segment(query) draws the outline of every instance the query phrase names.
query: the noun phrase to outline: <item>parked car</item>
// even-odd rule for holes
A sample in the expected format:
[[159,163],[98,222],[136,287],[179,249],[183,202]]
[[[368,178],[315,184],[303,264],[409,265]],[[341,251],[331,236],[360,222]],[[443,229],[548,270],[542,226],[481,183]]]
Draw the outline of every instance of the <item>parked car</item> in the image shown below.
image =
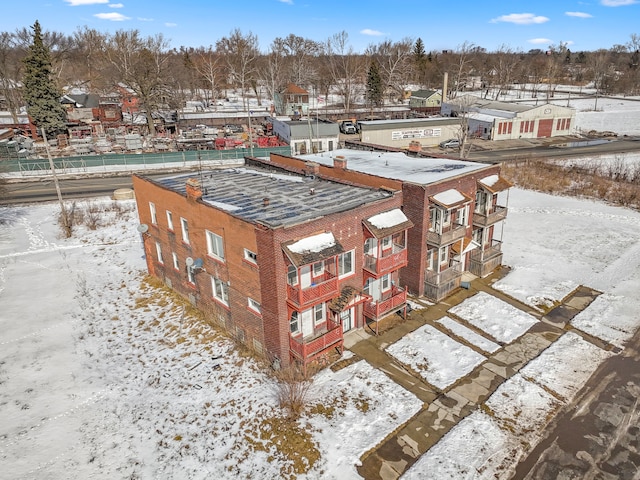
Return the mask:
[[358,132],[357,131],[356,127],[352,121],[344,121],[340,124],[339,128],[341,133],[346,134],[355,134]]
[[444,141],[439,144],[440,148],[445,148],[443,149],[450,148],[459,148],[460,146],[460,141],[457,139],[449,139],[445,141]]
[[223,130],[227,135],[233,134],[242,133],[244,130],[242,126],[241,125],[231,124],[228,124],[224,125]]

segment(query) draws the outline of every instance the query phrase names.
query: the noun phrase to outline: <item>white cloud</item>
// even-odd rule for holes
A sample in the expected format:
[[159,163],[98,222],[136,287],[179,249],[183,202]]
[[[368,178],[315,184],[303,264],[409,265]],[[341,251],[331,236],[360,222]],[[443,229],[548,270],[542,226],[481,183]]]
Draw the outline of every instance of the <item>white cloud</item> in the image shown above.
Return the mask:
[[282,3],[283,3],[287,4],[292,5],[294,4],[293,0],[278,0]]
[[120,3],[114,3],[107,5],[111,8],[123,8],[124,6],[124,4]]
[[109,3],[109,0],[64,0],[71,6],[91,5],[96,4],[104,4]]
[[550,39],[546,38],[536,38],[532,39],[529,39],[528,42],[533,44],[538,45],[542,44],[549,45],[554,42]]
[[491,20],[492,23],[496,23],[501,22],[519,24],[540,24],[549,21],[549,17],[539,16],[529,13],[515,14],[503,15]]
[[592,15],[584,12],[565,12],[565,15],[572,17],[585,18],[592,18]]
[[177,23],[167,22],[166,21],[165,26],[170,27],[176,27],[177,25]]
[[137,19],[138,21],[147,22],[152,22],[155,20],[152,18],[138,17]]
[[601,2],[600,2],[603,6],[614,7],[630,5],[638,3],[638,1],[636,0],[601,0]]
[[385,34],[381,32],[376,30],[370,29],[364,29],[359,32],[364,35],[375,36],[382,36]]
[[114,13],[102,13],[94,14],[95,17],[105,20],[116,21],[121,21],[130,20],[130,17],[127,17],[119,13],[118,13],[112,12]]

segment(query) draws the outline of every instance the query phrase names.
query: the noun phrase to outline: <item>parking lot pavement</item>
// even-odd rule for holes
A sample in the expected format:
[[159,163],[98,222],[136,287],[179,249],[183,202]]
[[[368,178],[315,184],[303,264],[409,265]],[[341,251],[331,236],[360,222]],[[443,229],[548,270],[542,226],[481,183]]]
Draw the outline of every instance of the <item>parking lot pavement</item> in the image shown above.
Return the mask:
[[546,439],[539,443],[518,466],[513,478],[531,480],[544,480],[552,478],[589,478],[607,480],[639,480],[640,473],[640,331],[638,331],[623,353],[606,360],[594,374],[576,398],[553,422]]

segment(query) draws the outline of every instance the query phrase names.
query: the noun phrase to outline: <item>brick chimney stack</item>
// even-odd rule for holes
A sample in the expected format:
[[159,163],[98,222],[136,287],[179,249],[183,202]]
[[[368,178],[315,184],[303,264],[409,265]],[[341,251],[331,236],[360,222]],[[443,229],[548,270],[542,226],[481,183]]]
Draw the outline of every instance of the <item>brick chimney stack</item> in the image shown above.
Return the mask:
[[345,169],[347,168],[347,160],[344,156],[338,155],[340,156],[336,156],[333,160],[333,164],[334,168]]
[[186,191],[187,199],[195,201],[200,199],[202,196],[202,191],[200,183],[198,179],[194,178],[189,178],[186,183]]

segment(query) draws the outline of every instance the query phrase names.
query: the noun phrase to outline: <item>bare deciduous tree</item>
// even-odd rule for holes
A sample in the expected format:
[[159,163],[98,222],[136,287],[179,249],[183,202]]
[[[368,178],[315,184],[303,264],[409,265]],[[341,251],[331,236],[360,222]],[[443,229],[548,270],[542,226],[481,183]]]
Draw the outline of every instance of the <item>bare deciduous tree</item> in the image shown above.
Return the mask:
[[325,44],[325,50],[328,69],[333,83],[337,90],[337,93],[343,97],[343,102],[346,112],[351,109],[353,100],[362,87],[363,81],[364,66],[362,59],[357,56],[348,42],[348,34],[344,31],[330,37]]
[[257,71],[256,61],[259,55],[257,36],[250,32],[244,36],[239,29],[235,29],[228,37],[224,37],[216,42],[216,50],[222,55],[226,62],[229,70],[229,73],[235,85],[240,87],[243,104],[243,108],[248,109],[248,102],[246,94],[247,87],[251,86],[251,81],[255,79]]

